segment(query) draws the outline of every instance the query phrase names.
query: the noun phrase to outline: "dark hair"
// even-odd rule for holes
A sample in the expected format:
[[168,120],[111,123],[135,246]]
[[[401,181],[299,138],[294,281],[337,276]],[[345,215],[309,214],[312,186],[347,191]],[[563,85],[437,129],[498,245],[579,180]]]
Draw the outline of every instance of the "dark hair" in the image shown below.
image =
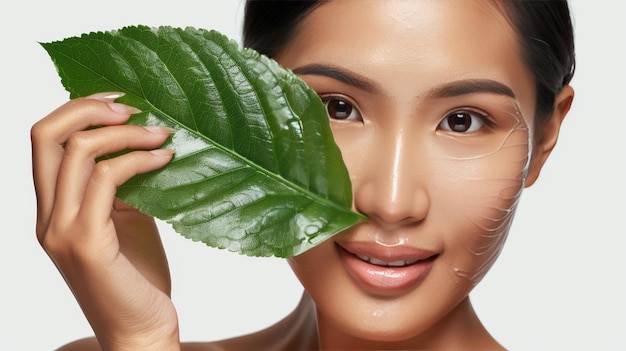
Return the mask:
[[518,35],[520,45],[524,62],[535,79],[536,97],[536,108],[535,113],[537,120],[543,121],[554,111],[555,98],[561,89],[571,81],[575,68],[574,36],[569,7],[567,0],[535,1],[513,1],[501,1],[505,13]]
[[[514,29],[518,33],[519,43],[525,63],[535,80],[536,96],[536,120],[540,123],[548,118],[554,109],[555,98],[559,91],[572,80],[575,67],[575,59],[573,29],[567,0],[536,1],[503,0],[497,2]],[[289,41],[297,29],[299,21],[324,1],[281,0],[246,0],[243,28],[243,45],[254,49],[270,57],[274,57]]]
[[245,6],[243,28],[243,45],[253,49],[269,57],[273,57],[289,42],[296,30],[301,19],[305,17],[316,7],[324,2],[322,1],[286,0],[247,0]]

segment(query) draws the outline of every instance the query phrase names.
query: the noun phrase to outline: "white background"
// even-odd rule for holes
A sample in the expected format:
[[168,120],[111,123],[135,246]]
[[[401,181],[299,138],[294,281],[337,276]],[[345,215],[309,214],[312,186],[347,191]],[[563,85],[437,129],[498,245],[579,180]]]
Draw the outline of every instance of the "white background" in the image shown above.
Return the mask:
[[[573,84],[577,92],[573,109],[566,121],[557,147],[537,184],[525,192],[509,240],[499,261],[472,294],[479,314],[490,331],[505,345],[514,350],[626,350],[626,309],[624,304],[626,273],[626,228],[622,216],[626,215],[624,183],[626,96],[624,1],[573,0],[573,6],[577,39],[578,69]],[[90,330],[67,287],[34,238],[35,200],[31,180],[29,131],[31,124],[68,99],[51,61],[38,42],[53,41],[91,31],[113,29],[133,24],[187,26],[217,29],[234,38],[240,38],[241,0],[219,1],[147,1],[109,0],[104,2],[60,1],[15,1],[0,11],[0,45],[2,144],[4,162],[0,171],[1,176],[0,313],[0,350],[51,350],[66,342],[89,335]],[[174,285],[173,296],[180,315],[182,340],[212,340],[254,331],[275,322],[293,308],[302,290],[285,262],[277,259],[248,258],[210,248],[186,240],[162,224],[165,245],[170,258]]]

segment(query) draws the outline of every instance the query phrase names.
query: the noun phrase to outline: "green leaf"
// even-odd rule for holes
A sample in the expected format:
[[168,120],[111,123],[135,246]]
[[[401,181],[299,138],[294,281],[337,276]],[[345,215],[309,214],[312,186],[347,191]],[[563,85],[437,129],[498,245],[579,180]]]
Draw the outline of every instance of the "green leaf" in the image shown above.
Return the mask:
[[42,45],[55,63],[62,82],[72,98],[105,91],[118,91],[127,94],[119,100],[144,111],[132,116],[129,123],[141,125],[162,125],[177,130],[164,146],[177,150],[174,159],[161,170],[135,176],[118,189],[117,197],[145,213],[170,223],[179,234],[211,246],[254,256],[290,257],[301,253],[365,218],[351,210],[352,197],[350,180],[339,150],[333,139],[325,109],[317,94],[295,75],[272,60],[240,45],[215,31],[191,28],[131,26],[115,31],[95,32]]

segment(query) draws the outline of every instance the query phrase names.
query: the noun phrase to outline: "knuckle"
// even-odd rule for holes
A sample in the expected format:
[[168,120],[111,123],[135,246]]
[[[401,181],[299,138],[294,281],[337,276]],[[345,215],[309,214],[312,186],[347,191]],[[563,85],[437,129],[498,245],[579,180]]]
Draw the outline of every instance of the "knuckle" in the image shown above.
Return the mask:
[[62,255],[67,249],[68,245],[65,244],[60,235],[56,234],[54,230],[48,229],[45,233],[40,240],[41,240],[41,245],[45,252],[46,252],[52,257],[57,257]]
[[96,164],[93,171],[92,176],[95,180],[99,182],[103,182],[112,179],[114,174],[114,169],[110,163],[106,161],[101,161]]
[[36,236],[37,240],[41,246],[45,249],[44,243],[46,236],[47,229],[47,225],[39,221],[38,221],[36,225]]
[[68,234],[70,231],[66,226],[53,219],[45,229],[41,238],[41,244],[43,248],[50,256],[55,257],[61,256],[67,253],[68,247],[77,241],[75,240],[71,240]]
[[30,134],[31,142],[34,144],[41,140],[46,138],[50,133],[49,129],[50,129],[49,125],[46,120],[41,120],[33,124],[30,130]]
[[72,100],[68,102],[68,107],[76,111],[81,114],[86,116],[99,114],[105,111],[109,113],[110,109],[105,102],[96,99],[92,99],[84,97],[80,97]]
[[65,148],[67,152],[85,151],[90,149],[92,144],[91,140],[87,137],[80,131],[76,131],[69,135],[65,144]]
[[64,235],[53,235],[52,233],[48,233],[43,240],[42,246],[44,250],[49,256],[60,268],[79,263],[79,262],[86,263],[90,256],[83,251],[86,251],[86,245],[80,245],[70,240],[66,240]]
[[42,240],[41,245],[43,247],[44,251],[54,257],[61,250],[57,249],[61,246],[57,245],[57,240],[53,240],[53,236],[51,235],[45,235]]
[[95,240],[90,228],[84,226],[79,224],[74,223],[71,225],[59,225],[51,224],[41,239],[41,245],[45,252],[57,263],[62,265],[80,262],[86,264],[99,255],[103,250],[103,242]]
[[78,97],[80,98],[75,98],[68,101],[66,103],[64,107],[66,107],[70,109],[78,109],[86,111],[88,111],[102,105],[102,102],[94,99],[89,99],[85,97]]

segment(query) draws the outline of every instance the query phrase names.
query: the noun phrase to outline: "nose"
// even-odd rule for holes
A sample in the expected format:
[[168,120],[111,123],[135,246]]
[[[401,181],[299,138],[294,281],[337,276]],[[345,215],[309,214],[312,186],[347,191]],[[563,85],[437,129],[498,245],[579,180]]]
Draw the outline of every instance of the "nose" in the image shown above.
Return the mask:
[[415,224],[424,220],[427,216],[430,206],[430,201],[427,190],[428,174],[426,167],[427,161],[424,149],[419,147],[419,141],[409,137],[400,130],[392,133],[378,133],[369,146],[361,164],[360,176],[353,180],[355,206],[357,210],[382,225],[392,227]]

